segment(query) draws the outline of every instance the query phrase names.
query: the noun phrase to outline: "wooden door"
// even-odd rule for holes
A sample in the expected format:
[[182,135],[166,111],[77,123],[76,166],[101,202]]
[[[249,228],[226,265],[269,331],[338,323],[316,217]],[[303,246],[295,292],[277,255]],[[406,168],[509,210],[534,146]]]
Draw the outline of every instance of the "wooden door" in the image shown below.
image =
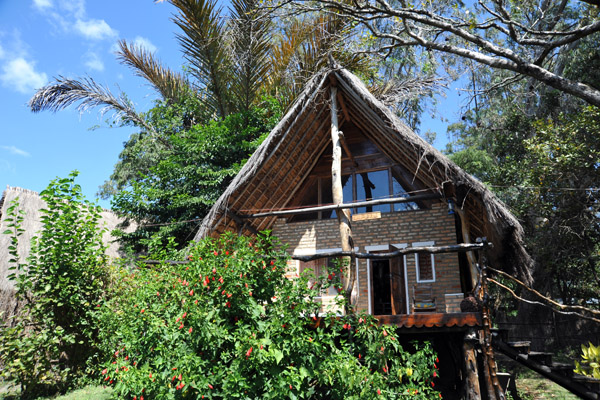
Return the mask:
[[404,270],[404,257],[396,257],[390,260],[390,275],[391,297],[392,313],[393,315],[404,314],[406,313],[406,290]]

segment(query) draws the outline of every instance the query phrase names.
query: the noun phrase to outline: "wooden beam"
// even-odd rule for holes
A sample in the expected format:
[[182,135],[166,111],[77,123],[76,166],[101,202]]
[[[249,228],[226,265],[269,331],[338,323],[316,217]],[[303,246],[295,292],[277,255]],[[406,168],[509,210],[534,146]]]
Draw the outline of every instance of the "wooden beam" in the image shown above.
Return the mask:
[[276,216],[279,217],[293,215],[304,214],[322,211],[340,210],[358,207],[364,207],[376,205],[391,204],[403,203],[437,199],[441,198],[441,195],[433,193],[435,194],[427,194],[405,197],[398,197],[386,199],[379,199],[364,201],[349,203],[328,205],[311,207],[299,208],[287,210],[269,211],[252,214],[243,215],[238,215],[241,219],[260,218]]
[[318,253],[310,255],[292,255],[291,258],[296,260],[305,261],[310,261],[322,258],[348,256],[352,255],[356,258],[361,259],[388,259],[409,254],[420,253],[440,254],[445,253],[466,252],[476,250],[482,250],[489,247],[492,247],[492,243],[484,242],[482,243],[477,243],[461,244],[445,246],[435,246],[409,247],[396,250],[392,252],[380,253],[359,253],[348,251],[337,251]]

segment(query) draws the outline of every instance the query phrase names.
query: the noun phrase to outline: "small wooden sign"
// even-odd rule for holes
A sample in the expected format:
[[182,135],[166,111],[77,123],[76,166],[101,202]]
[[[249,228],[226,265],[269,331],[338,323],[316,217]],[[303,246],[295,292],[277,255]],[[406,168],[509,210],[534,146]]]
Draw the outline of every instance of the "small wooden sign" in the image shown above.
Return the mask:
[[352,220],[355,221],[368,220],[375,219],[379,219],[381,218],[381,214],[380,210],[375,212],[371,212],[365,213],[355,214],[352,216]]

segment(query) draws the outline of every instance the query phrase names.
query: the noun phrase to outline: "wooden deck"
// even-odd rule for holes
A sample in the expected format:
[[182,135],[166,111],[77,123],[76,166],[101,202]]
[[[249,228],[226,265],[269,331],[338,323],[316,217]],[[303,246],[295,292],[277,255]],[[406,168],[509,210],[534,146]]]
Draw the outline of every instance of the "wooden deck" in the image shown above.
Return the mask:
[[393,325],[411,330],[430,330],[441,331],[456,330],[464,330],[469,327],[478,327],[482,326],[482,314],[479,312],[464,312],[460,313],[425,313],[394,315],[383,315],[375,316],[381,324],[389,325]]

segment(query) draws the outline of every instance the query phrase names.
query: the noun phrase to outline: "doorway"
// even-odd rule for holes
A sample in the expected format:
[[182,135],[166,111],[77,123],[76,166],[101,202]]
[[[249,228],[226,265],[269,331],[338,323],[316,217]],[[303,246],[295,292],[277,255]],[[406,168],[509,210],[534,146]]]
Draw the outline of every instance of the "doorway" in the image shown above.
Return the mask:
[[406,298],[406,290],[404,264],[404,257],[396,257],[392,259],[378,260],[371,260],[370,264],[371,268],[372,310],[374,315],[395,315],[407,313]]

